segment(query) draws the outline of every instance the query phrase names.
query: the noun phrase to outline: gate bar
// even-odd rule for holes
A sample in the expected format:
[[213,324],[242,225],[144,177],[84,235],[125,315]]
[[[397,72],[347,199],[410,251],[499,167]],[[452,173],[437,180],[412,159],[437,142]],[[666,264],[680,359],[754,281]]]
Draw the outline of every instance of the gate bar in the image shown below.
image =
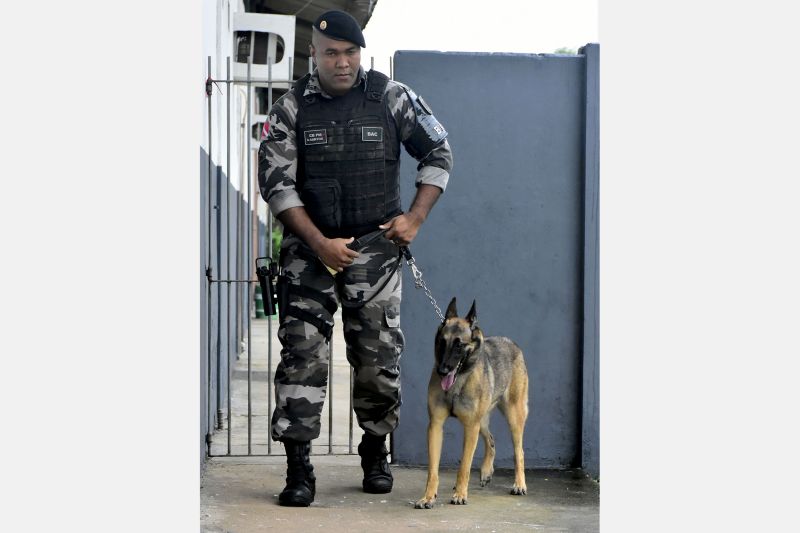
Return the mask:
[[[227,170],[226,197],[226,270],[227,277],[230,277],[230,186],[231,181],[230,162],[230,148],[231,144],[230,131],[231,84],[228,82],[226,85],[227,94],[226,103],[227,126],[226,135],[226,166]],[[232,374],[231,369],[230,341],[231,333],[230,323],[231,291],[232,285],[228,283],[226,291],[227,295],[226,304],[226,323],[227,327],[226,350],[226,362],[228,379],[227,384],[227,418],[228,424],[227,455],[231,455],[232,426],[231,383]],[[230,55],[226,59],[226,64],[227,78],[230,78]]]
[[[210,266],[210,253],[211,217],[210,213],[211,193],[211,173],[212,161],[211,157],[212,147],[212,104],[208,88],[207,89],[208,111],[208,143],[208,182],[207,205],[207,223],[206,246],[207,250],[206,265],[207,295],[207,314],[206,316],[207,340],[207,417],[208,431],[206,440],[208,449],[207,452],[210,456],[211,436],[214,426],[213,419],[209,420],[212,415],[211,404],[211,319],[211,283],[209,282]],[[207,79],[211,79],[211,57],[209,54],[208,59]]]
[[349,374],[350,401],[349,418],[349,453],[352,454],[353,452],[353,407],[352,403],[353,387],[353,379],[354,371],[351,366]]
[[[221,285],[217,283],[217,312],[216,316],[217,326],[217,364],[216,405],[217,409],[216,418],[216,430],[223,430],[222,394],[221,387],[221,312]],[[216,168],[217,183],[217,187],[214,210],[216,217],[216,248],[217,252],[216,263],[216,271],[220,276],[222,272],[221,265],[221,214],[220,210],[221,206],[222,184],[222,170],[221,165]]]
[[332,334],[329,343],[329,366],[328,389],[328,419],[329,417],[328,426],[328,454],[332,454],[333,414],[333,383],[334,379],[333,368],[333,357],[334,353],[333,348],[333,337]]
[[[241,164],[237,164],[238,176],[238,188],[236,196],[236,218],[235,245],[234,270],[237,278],[243,277],[241,262],[241,211],[243,184],[243,169]],[[241,327],[242,290],[238,285],[235,290],[234,320],[235,324],[234,335],[234,342],[237,362],[240,356],[242,332]],[[241,124],[237,120],[237,134],[241,132]],[[237,142],[237,159],[240,152],[241,148]]]
[[[271,380],[272,356],[272,314],[271,316],[272,309],[269,309],[265,314],[268,326],[268,360],[267,393],[268,399],[267,422],[267,453],[271,454],[272,450],[271,427],[270,423],[272,414],[272,384]],[[268,244],[268,251],[265,255],[271,257],[272,253],[271,213],[269,211],[269,206],[267,205],[266,216],[267,214],[267,232],[268,236],[266,240]],[[272,87],[272,57],[268,57],[268,76],[269,80],[268,89],[268,108],[271,108],[273,96]],[[262,295],[263,300],[267,295]]]
[[[247,85],[247,78],[239,78],[233,77],[233,79],[229,75],[227,79],[221,79],[223,78],[213,80],[214,83],[232,83],[235,85]],[[251,78],[251,83],[258,83],[268,85],[270,80],[265,78]],[[294,80],[272,80],[272,84],[279,83],[287,83],[287,82],[291,84]]]
[[[250,79],[253,50],[253,32],[250,32],[249,50],[247,68],[246,120],[245,136],[247,140],[245,154],[247,161],[247,225],[247,236],[244,241],[249,245],[245,256],[247,260],[247,279],[251,278],[250,264],[252,247],[252,230],[251,173],[250,136],[251,138],[250,110],[251,88]],[[251,364],[252,360],[251,333],[251,306],[250,302],[251,294],[250,285],[245,285],[247,292],[246,298],[247,338],[248,406],[248,455],[252,454],[252,423],[251,388]]]

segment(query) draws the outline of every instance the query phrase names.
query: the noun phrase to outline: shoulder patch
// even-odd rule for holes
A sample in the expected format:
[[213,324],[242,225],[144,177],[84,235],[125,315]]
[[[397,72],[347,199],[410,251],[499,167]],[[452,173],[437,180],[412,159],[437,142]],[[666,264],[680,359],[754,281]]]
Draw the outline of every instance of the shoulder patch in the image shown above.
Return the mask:
[[419,105],[427,114],[431,115],[433,114],[430,108],[421,96],[417,96],[416,99]]

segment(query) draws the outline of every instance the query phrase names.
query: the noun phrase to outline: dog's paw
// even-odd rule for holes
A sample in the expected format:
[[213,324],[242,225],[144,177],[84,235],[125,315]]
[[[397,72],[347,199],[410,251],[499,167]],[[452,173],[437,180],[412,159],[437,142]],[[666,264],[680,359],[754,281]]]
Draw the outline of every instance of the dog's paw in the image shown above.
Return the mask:
[[514,485],[511,490],[509,494],[516,495],[523,495],[527,494],[527,490],[526,486],[522,486]]
[[487,474],[481,474],[480,482],[480,486],[483,487],[490,484],[490,483],[492,479],[492,474],[491,472]]
[[466,505],[467,503],[467,494],[454,493],[454,494],[450,502],[451,504],[458,505]]
[[414,507],[416,509],[429,509],[433,508],[436,498],[435,496],[430,498],[423,497],[423,498],[415,502]]

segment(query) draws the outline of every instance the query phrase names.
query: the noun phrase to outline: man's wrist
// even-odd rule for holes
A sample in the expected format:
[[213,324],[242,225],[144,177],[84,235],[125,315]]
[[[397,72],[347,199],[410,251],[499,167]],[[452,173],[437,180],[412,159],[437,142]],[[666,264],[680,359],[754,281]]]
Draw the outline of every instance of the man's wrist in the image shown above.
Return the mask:
[[317,232],[317,234],[311,237],[307,243],[314,253],[320,256],[323,249],[325,244],[328,239],[320,232]]
[[421,209],[415,209],[413,208],[405,215],[411,219],[411,222],[417,226],[421,226],[423,222],[424,222],[426,218],[425,213],[423,213]]

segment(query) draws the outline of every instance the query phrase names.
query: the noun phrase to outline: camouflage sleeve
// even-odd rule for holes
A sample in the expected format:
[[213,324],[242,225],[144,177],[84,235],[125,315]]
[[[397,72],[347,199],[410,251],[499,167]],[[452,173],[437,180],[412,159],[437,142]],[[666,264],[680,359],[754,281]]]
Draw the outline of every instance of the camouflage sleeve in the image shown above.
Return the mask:
[[258,154],[258,178],[261,195],[268,204],[271,211],[276,216],[283,211],[290,208],[304,205],[296,189],[297,159],[298,154],[296,141],[295,122],[297,111],[297,103],[293,92],[287,92],[271,108],[261,136],[261,141]]
[[[387,87],[386,98],[390,113],[397,126],[401,142],[406,142],[411,136],[417,125],[416,113],[411,101],[416,95],[410,88],[396,81],[390,81]],[[435,185],[445,191],[453,165],[452,151],[446,138],[428,154],[419,159],[418,172],[415,181],[417,185],[424,184]]]

